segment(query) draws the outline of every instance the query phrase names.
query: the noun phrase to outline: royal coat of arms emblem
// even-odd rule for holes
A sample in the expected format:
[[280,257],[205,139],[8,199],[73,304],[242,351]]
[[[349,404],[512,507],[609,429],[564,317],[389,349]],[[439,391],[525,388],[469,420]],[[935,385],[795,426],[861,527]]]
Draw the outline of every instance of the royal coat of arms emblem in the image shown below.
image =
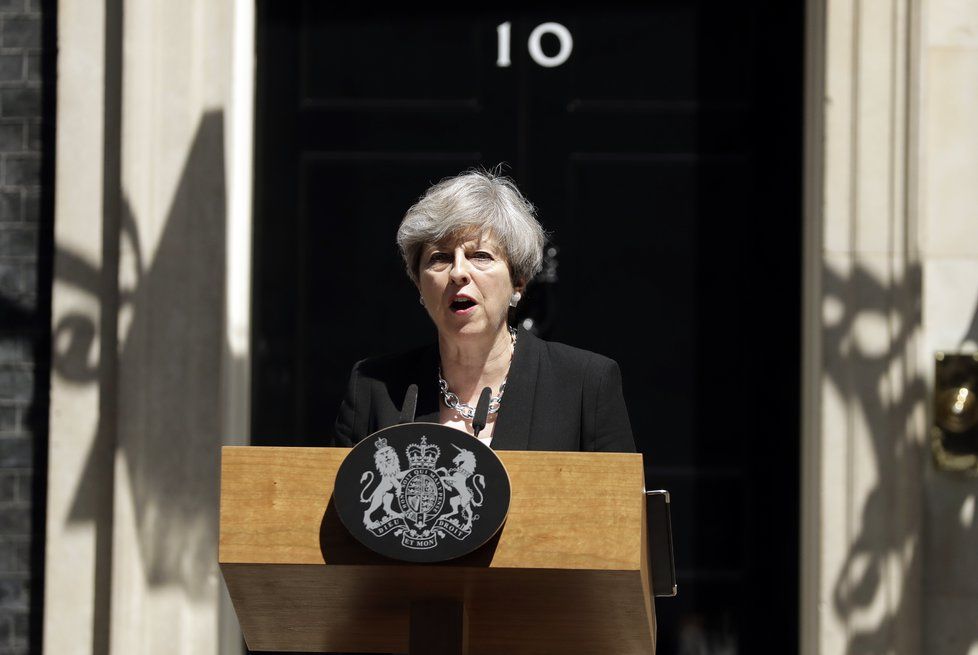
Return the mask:
[[509,478],[501,462],[492,450],[466,433],[437,424],[411,423],[386,428],[365,439],[352,450],[338,471],[334,492],[340,518],[353,536],[370,548],[388,556],[411,561],[439,561],[460,556],[482,545],[498,531],[508,511],[510,492]]
[[439,538],[450,536],[461,541],[471,534],[473,523],[480,517],[474,511],[483,504],[486,476],[476,473],[476,456],[472,451],[452,445],[458,452],[452,460],[452,469],[437,465],[441,450],[439,446],[428,443],[426,435],[419,442],[410,444],[406,450],[408,469],[402,469],[398,453],[383,437],[375,439],[375,471],[364,471],[360,480],[363,485],[360,500],[367,505],[363,515],[363,525],[378,538],[391,532],[400,537],[403,546],[415,549],[427,549],[437,546]]

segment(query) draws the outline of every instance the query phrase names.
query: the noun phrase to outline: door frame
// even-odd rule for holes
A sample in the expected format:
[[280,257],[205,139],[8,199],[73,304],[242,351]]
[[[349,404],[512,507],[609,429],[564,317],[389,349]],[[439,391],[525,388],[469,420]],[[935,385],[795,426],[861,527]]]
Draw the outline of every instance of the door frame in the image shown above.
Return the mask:
[[[822,513],[821,382],[823,375],[821,336],[823,245],[823,203],[825,168],[824,139],[827,131],[824,103],[826,85],[827,27],[828,0],[806,0],[803,141],[803,236],[801,386],[800,436],[801,440],[801,507],[799,563],[799,653],[813,655],[822,651],[821,636],[824,625],[819,619],[823,585],[821,559],[823,534],[833,530],[845,530],[844,517],[831,518]],[[229,130],[227,316],[227,371],[233,371],[225,385],[227,426],[236,426],[242,442],[248,442],[250,410],[252,253],[254,145],[255,121],[256,0],[234,0],[234,21],[232,75],[233,110]],[[230,638],[236,627],[232,611],[221,632]],[[222,653],[236,652],[228,639],[222,639]]]

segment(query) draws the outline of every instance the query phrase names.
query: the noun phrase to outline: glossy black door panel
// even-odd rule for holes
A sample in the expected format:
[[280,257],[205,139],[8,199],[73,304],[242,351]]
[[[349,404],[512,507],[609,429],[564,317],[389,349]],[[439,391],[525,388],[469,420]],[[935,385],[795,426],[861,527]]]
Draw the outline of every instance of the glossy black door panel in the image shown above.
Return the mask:
[[[472,167],[502,163],[535,205],[556,249],[552,278],[531,285],[520,311],[548,338],[601,352],[619,360],[637,443],[646,456],[648,485],[671,489],[679,597],[658,601],[660,653],[789,653],[797,650],[802,68],[802,1],[753,0],[737,3],[664,0],[642,4],[543,5],[531,3],[433,10],[418,5],[387,14],[326,2],[259,2],[254,312],[253,443],[311,445],[326,444],[351,366],[360,358],[426,343],[435,336],[393,243],[403,211],[434,181]],[[573,36],[571,56],[558,67],[542,67],[527,51],[535,27],[552,21]],[[511,66],[499,67],[498,26],[509,23]],[[543,57],[555,57],[562,45],[552,32],[539,41]]]

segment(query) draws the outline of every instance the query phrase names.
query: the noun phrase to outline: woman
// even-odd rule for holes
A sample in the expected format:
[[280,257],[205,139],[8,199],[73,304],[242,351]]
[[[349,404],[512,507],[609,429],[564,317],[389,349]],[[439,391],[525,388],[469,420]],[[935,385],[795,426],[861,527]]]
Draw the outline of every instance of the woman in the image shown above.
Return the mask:
[[508,327],[509,308],[516,307],[529,280],[540,270],[545,236],[531,205],[509,179],[484,172],[468,172],[434,184],[406,214],[399,227],[397,241],[409,275],[420,291],[420,301],[437,328],[438,343],[398,355],[367,359],[355,364],[336,422],[337,445],[351,445],[375,431],[397,423],[406,389],[413,383],[419,387],[416,420],[439,423],[472,433],[473,411],[482,389],[492,388],[491,414],[479,438],[496,449],[523,450],[634,452],[635,447],[621,389],[620,369],[613,360],[590,352],[539,339],[526,330]]

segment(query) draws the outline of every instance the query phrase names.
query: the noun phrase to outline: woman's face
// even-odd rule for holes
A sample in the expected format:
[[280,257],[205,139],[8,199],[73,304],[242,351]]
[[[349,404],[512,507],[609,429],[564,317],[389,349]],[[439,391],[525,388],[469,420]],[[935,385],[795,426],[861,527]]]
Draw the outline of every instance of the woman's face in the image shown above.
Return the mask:
[[419,288],[427,311],[441,334],[457,336],[475,336],[495,333],[505,326],[510,299],[514,291],[509,268],[503,251],[490,236],[475,237],[453,244],[430,244],[425,246],[421,254],[419,276]]

